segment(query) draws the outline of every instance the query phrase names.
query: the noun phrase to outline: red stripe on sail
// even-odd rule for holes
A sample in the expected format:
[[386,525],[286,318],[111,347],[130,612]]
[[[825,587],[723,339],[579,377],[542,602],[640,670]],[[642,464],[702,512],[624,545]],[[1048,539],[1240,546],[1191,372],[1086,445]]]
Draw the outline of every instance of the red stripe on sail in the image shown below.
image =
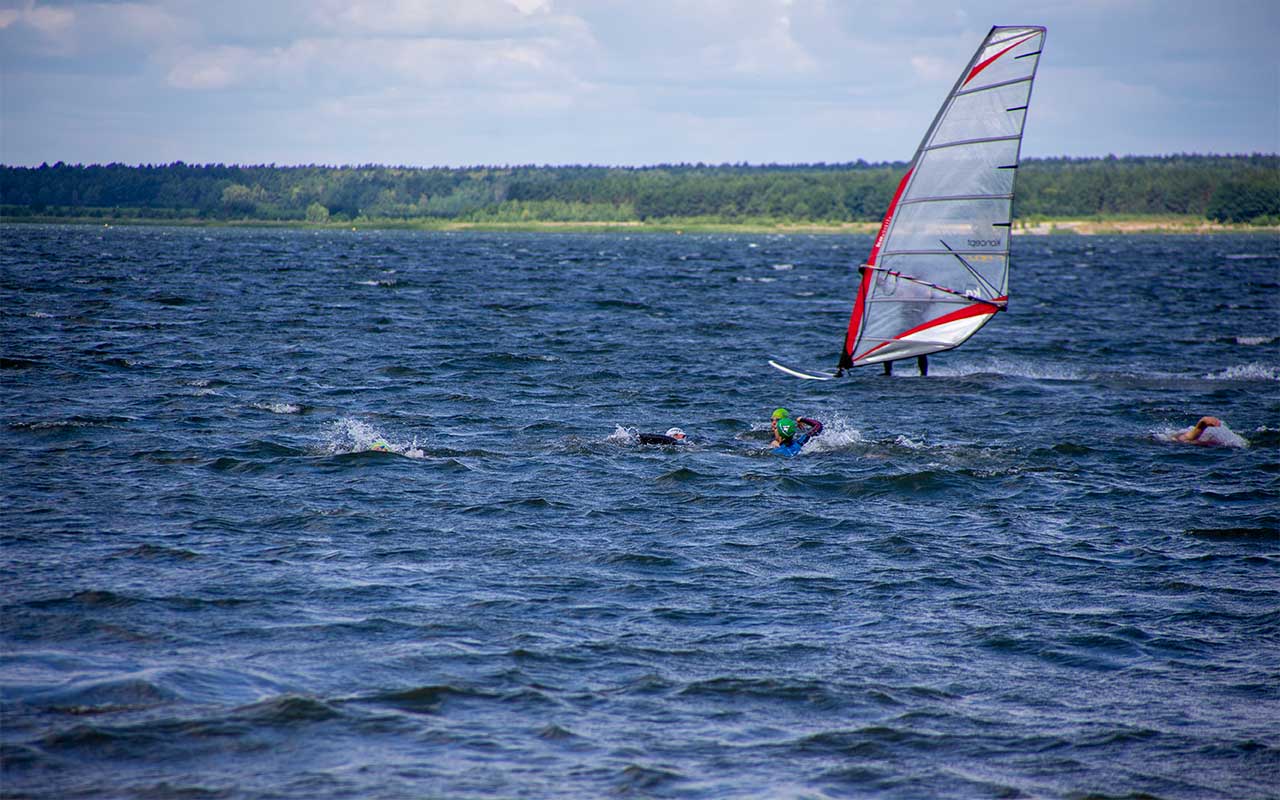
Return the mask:
[[896,189],[885,215],[867,262],[871,266],[875,266],[877,257],[901,197],[914,170],[913,166],[904,175]]
[[[986,303],[975,303],[952,312],[917,326],[895,336],[890,341],[882,342],[871,348],[853,359],[854,362],[863,360],[892,341],[900,340],[932,328],[959,320],[982,315],[992,315],[999,310]],[[1007,302],[1007,296],[997,297],[993,302]]]
[[865,298],[869,290],[874,271],[865,268],[862,272],[857,296],[851,313],[851,317],[843,349],[845,358],[841,362],[842,367],[852,365],[844,363],[852,352],[861,323]]
[[1035,37],[1039,33],[1038,31],[1010,45],[977,65],[972,69],[962,85],[966,85],[979,73],[1004,54]]
[[[864,270],[857,295],[854,303],[843,349],[845,357],[842,361],[842,366],[849,366],[844,362],[851,353],[856,341],[861,323],[865,298],[869,289],[872,275],[871,270]],[[896,189],[886,212],[867,261],[868,265],[875,266],[878,255],[902,195],[914,170],[913,166],[905,173]]]

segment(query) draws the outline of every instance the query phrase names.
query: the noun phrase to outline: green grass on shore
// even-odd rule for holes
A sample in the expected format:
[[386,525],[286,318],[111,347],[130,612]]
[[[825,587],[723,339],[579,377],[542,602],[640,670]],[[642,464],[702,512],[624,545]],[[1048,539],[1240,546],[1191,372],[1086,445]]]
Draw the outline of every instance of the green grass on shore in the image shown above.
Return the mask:
[[[61,224],[86,225],[291,228],[319,230],[359,230],[363,229],[432,231],[648,233],[858,234],[871,235],[879,229],[879,222],[788,221],[763,219],[736,221],[708,218],[673,218],[641,221],[581,222],[541,221],[502,222],[434,219],[413,219],[359,218],[349,221],[332,221],[320,224],[288,220],[173,218],[160,218],[132,215],[106,216],[8,215],[0,216],[0,223]],[[1188,215],[1097,215],[1083,218],[1061,219],[1038,217],[1015,220],[1014,235],[1077,235],[1114,234],[1280,233],[1280,225],[1223,224]]]

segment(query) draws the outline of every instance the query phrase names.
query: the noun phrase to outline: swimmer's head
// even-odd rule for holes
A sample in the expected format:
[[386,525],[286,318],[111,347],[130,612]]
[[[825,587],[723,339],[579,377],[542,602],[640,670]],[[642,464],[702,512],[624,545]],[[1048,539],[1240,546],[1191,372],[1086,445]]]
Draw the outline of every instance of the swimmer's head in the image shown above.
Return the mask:
[[776,421],[785,418],[789,418],[790,414],[788,410],[784,408],[779,407],[774,411],[772,415],[772,419]]
[[683,430],[678,427],[672,427],[666,431],[665,435],[678,440],[683,440],[687,437]]
[[792,419],[788,417],[784,417],[778,420],[776,428],[778,436],[784,440],[789,440],[796,434],[796,422]]
[[368,450],[380,452],[390,452],[391,448],[384,440],[379,439],[371,443]]

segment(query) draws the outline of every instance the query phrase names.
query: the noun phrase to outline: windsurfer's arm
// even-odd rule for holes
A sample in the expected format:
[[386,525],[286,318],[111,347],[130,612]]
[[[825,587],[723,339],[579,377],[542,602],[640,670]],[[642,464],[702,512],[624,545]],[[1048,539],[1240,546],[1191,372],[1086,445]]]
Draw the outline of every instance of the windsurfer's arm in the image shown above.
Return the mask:
[[1177,435],[1176,438],[1180,441],[1189,442],[1193,442],[1197,441],[1208,427],[1216,427],[1221,425],[1221,421],[1215,417],[1205,416],[1200,419],[1193,427]]

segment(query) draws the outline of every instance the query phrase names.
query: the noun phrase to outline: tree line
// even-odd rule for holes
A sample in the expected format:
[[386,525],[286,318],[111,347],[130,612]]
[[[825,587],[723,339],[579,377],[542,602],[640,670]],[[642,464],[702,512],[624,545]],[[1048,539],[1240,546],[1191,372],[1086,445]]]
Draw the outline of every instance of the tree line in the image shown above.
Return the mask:
[[[724,222],[782,221],[823,223],[879,220],[906,168],[905,162],[769,165],[666,164],[647,167],[558,166],[483,166],[460,168],[362,166],[190,165],[180,162],[162,165],[80,165],[0,166],[0,217],[77,217],[277,221],[322,223],[360,220],[443,220],[489,222],[590,221],[608,222],[695,219]],[[1259,154],[1027,159],[1019,167],[1016,218],[1110,215],[1189,215],[1221,221],[1280,224],[1280,156]]]

